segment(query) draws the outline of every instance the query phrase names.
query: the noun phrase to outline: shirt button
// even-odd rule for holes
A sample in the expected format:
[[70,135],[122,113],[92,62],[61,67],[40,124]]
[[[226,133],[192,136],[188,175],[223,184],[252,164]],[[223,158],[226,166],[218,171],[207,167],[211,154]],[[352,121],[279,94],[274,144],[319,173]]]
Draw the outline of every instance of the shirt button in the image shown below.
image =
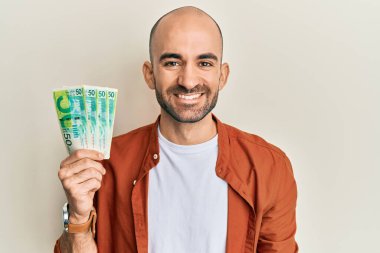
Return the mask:
[[153,157],[154,160],[157,160],[158,158],[158,154],[154,154]]
[[133,183],[133,185],[136,185],[137,180],[134,180]]

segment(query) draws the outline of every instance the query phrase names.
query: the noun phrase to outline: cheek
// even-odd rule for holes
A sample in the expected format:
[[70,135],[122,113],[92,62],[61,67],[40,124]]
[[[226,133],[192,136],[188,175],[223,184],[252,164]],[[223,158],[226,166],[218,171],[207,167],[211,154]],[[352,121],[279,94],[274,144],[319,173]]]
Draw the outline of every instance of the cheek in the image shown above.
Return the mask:
[[215,75],[215,73],[212,75],[208,76],[206,80],[207,80],[207,83],[210,89],[214,92],[219,89],[220,80],[220,76],[219,75]]
[[176,73],[167,71],[160,71],[155,75],[156,85],[157,85],[162,88],[160,90],[165,89],[173,85],[177,84],[177,82],[178,78]]
[[219,83],[220,75],[220,71],[218,70],[214,70],[210,71],[205,71],[203,75],[204,79],[206,80],[211,84]]

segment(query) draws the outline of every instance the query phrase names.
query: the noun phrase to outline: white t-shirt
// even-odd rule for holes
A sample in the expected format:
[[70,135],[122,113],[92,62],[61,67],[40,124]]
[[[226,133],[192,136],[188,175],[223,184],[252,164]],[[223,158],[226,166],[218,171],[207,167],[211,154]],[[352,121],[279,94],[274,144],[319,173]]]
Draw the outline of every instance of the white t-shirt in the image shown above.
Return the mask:
[[195,145],[179,145],[171,142],[163,137],[159,130],[160,160],[156,167],[150,170],[149,174],[148,207],[148,253],[224,253],[226,249],[228,197],[228,184],[216,175],[215,168],[218,150],[217,135],[207,142]]

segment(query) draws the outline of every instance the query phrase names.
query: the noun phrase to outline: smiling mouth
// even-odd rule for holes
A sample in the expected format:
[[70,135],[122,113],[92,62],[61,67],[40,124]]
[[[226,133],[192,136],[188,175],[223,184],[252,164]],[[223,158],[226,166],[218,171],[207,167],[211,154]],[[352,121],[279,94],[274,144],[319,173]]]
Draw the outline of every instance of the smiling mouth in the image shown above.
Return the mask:
[[204,94],[202,93],[198,93],[194,94],[173,94],[177,97],[181,99],[187,100],[189,101],[194,100],[201,97]]

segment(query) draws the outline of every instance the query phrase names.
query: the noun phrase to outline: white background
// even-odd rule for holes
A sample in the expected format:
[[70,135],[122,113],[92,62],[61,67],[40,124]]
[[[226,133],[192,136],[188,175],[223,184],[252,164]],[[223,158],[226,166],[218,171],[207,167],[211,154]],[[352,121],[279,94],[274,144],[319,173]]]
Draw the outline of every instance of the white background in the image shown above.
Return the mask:
[[52,252],[55,241],[62,231],[61,210],[65,197],[57,176],[59,163],[66,155],[57,120],[52,97],[52,89],[67,85],[84,84],[95,85],[108,85],[120,89],[116,118],[115,136],[154,121],[160,111],[153,93],[144,83],[141,72],[142,63],[148,58],[148,40],[150,28],[161,15],[177,7],[190,4],[202,8],[218,21],[224,34],[225,49],[224,60],[230,63],[231,75],[228,84],[221,94],[215,113],[223,121],[246,131],[259,135],[282,149],[291,159],[298,185],[299,195],[297,211],[298,228],[297,239],[302,253],[323,253],[377,252],[380,232],[380,182],[380,101],[380,2],[376,0],[362,0],[222,1],[218,0],[200,1],[44,1],[0,0],[0,106],[1,110],[0,137],[0,252]]

